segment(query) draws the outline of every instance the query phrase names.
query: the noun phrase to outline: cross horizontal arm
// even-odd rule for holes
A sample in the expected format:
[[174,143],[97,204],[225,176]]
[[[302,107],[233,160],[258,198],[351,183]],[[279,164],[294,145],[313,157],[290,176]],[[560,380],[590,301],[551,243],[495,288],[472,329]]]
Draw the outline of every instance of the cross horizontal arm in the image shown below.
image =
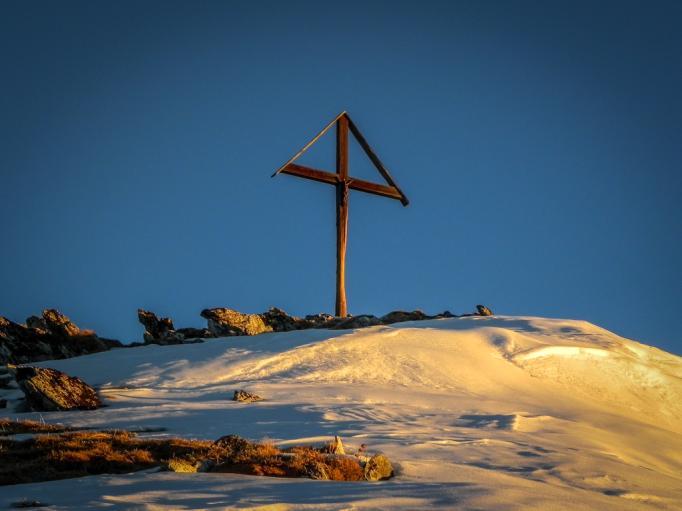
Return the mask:
[[[340,181],[339,177],[337,174],[319,170],[304,166],[291,163],[281,168],[280,173],[287,174],[329,184],[337,185]],[[347,186],[351,189],[385,197],[402,201],[404,197],[397,188],[390,186],[386,186],[359,179],[349,178]]]

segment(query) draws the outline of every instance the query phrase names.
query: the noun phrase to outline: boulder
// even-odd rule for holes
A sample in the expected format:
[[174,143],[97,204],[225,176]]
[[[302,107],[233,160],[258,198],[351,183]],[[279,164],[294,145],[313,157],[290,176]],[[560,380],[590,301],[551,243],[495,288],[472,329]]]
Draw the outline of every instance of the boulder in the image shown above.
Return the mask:
[[142,309],[138,309],[138,321],[144,326],[145,330],[143,337],[146,343],[156,343],[168,337],[170,341],[174,343],[177,338],[172,320],[169,318],[158,318],[155,313]]
[[264,399],[263,398],[255,394],[242,390],[235,390],[233,397],[233,401],[244,402],[248,403],[252,402],[261,401]]
[[390,324],[400,322],[411,321],[415,321],[429,319],[431,318],[422,311],[420,310],[416,310],[411,312],[403,311],[394,311],[387,314],[381,317],[380,319],[383,324]]
[[79,378],[70,376],[54,369],[26,366],[8,366],[15,378],[20,388],[25,394],[27,407],[32,411],[61,411],[78,409],[83,410],[97,409],[103,405],[94,389]]
[[393,469],[391,463],[385,455],[381,454],[376,454],[370,458],[365,464],[364,469],[364,476],[367,481],[378,481],[387,479],[393,476]]
[[484,305],[482,305],[478,304],[480,305],[476,305],[477,313],[477,315],[482,316],[492,316],[493,312],[487,307]]
[[256,335],[267,332],[272,332],[273,328],[265,323],[261,315],[255,314],[247,314],[226,308],[214,308],[210,309],[204,309],[200,315],[208,320],[208,328],[212,334],[217,337],[248,335]]

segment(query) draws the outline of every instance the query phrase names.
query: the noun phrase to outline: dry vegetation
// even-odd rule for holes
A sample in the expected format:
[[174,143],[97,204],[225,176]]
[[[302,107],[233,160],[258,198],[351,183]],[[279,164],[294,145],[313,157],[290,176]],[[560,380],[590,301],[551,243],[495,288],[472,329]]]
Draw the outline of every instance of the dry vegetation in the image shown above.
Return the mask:
[[71,430],[72,429],[61,425],[49,424],[42,422],[27,420],[13,420],[4,418],[0,418],[0,436],[27,433],[57,433]]
[[297,447],[284,451],[268,443],[255,443],[236,436],[226,436],[215,442],[174,438],[157,439],[141,438],[134,433],[125,431],[91,432],[71,432],[39,423],[23,421],[11,422],[14,432],[37,432],[36,436],[26,440],[16,440],[0,437],[0,485],[34,482],[106,473],[126,473],[158,466],[178,472],[195,472],[199,471],[226,472],[279,477],[301,477],[345,481],[358,481],[365,477],[357,457],[326,454],[311,447]]

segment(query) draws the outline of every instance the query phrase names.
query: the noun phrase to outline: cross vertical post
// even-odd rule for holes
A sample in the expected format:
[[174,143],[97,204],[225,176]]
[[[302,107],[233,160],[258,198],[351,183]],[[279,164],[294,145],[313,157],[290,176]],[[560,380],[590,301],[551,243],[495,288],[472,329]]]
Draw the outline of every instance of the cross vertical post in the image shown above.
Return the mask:
[[340,317],[347,317],[347,306],[345,284],[345,260],[347,243],[349,195],[348,168],[348,119],[343,115],[336,121],[336,172],[338,176],[338,182],[336,186],[336,208],[337,230],[337,263],[335,316]]

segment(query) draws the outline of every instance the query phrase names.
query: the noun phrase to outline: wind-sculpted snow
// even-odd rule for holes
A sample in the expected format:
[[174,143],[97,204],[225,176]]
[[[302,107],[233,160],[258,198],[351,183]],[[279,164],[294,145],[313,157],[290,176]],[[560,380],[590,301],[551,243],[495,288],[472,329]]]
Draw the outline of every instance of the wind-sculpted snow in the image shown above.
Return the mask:
[[[96,508],[104,502],[123,509],[144,501],[150,508],[213,507],[222,508],[281,504],[316,509],[383,508],[542,509],[682,509],[682,358],[618,336],[588,322],[522,317],[461,318],[413,322],[348,331],[310,330],[217,339],[201,344],[124,349],[73,359],[43,363],[97,384],[109,407],[91,412],[42,414],[45,420],[89,427],[167,428],[167,434],[213,439],[232,432],[258,440],[267,438],[286,445],[322,441],[340,433],[350,450],[366,444],[389,455],[398,468],[398,477],[390,483],[331,485],[311,482],[251,479],[237,476],[147,474],[93,478],[78,509]],[[6,498],[28,496],[73,506],[72,481],[10,488]],[[230,400],[237,387],[262,395],[266,401],[244,405]]]

